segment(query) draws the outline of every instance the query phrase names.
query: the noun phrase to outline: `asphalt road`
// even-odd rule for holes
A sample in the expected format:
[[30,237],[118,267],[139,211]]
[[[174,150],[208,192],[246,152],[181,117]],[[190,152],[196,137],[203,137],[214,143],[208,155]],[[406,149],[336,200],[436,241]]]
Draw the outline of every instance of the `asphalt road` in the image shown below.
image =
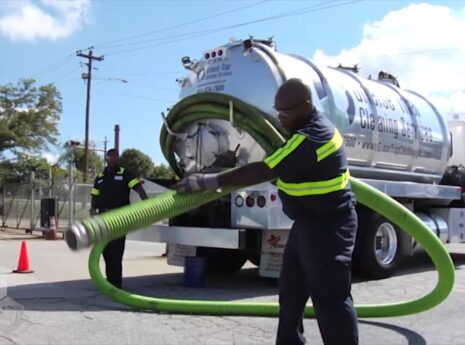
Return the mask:
[[[135,311],[109,300],[95,288],[89,278],[87,267],[88,250],[72,253],[62,240],[48,241],[13,231],[0,231],[0,344],[215,344],[273,344],[277,327],[277,318],[249,317],[172,315]],[[183,268],[167,266],[165,258],[160,256],[164,250],[164,244],[157,244],[128,241],[124,264],[125,272],[125,289],[138,294],[168,298],[239,301],[277,301],[277,284],[275,280],[258,277],[257,269],[249,263],[238,275],[231,277],[207,277],[207,288],[187,288],[183,286]],[[456,268],[456,283],[453,291],[446,301],[433,309],[419,314],[401,317],[364,319],[359,320],[360,344],[465,345],[465,244],[449,246]],[[428,257],[422,253],[408,259],[395,277],[379,281],[366,281],[355,278],[353,293],[356,304],[380,304],[417,298],[431,291],[437,282],[437,275]],[[16,274],[10,272],[17,267],[21,240],[26,240],[31,267],[35,273],[27,274]],[[304,323],[308,344],[322,344],[315,319],[306,319]]]

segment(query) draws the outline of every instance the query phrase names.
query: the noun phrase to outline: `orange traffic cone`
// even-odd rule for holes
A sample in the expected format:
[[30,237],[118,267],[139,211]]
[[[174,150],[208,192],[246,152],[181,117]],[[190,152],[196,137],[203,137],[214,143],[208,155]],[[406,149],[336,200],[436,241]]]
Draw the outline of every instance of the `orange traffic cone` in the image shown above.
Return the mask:
[[49,230],[48,230],[46,239],[49,240],[55,240],[57,239],[56,234],[56,226],[55,217],[53,216],[54,217],[50,217],[50,221]]
[[14,270],[13,273],[33,273],[34,271],[30,269],[30,267],[27,249],[26,242],[22,241],[21,245],[21,249],[18,263],[18,267],[17,270]]

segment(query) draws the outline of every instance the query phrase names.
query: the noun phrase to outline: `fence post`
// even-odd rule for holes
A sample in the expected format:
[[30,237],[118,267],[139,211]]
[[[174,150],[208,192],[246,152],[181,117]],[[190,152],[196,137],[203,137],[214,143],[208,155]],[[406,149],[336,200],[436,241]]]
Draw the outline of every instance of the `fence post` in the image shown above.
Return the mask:
[[30,223],[30,227],[29,231],[25,231],[31,233],[35,228],[35,174],[32,170],[30,177],[31,198],[31,208]]
[[75,173],[73,164],[69,164],[68,167],[69,189],[70,187],[69,194],[69,198],[68,202],[69,206],[69,228],[74,223],[75,213]]
[[2,227],[5,227],[6,221],[6,210],[5,206],[6,196],[6,184],[4,184],[2,190]]
[[53,169],[49,168],[48,175],[49,191],[49,196],[47,197],[52,198],[54,196],[53,193],[53,181],[52,170]]

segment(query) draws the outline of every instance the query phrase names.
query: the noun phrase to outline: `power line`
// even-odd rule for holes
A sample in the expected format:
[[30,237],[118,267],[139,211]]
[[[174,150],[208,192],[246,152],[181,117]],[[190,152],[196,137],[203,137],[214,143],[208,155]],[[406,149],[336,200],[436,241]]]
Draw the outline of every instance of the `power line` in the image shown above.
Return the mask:
[[436,53],[440,52],[456,50],[460,50],[462,48],[458,47],[448,47],[444,48],[437,48],[421,50],[415,50],[403,52],[395,53],[383,54],[367,56],[360,56],[359,59],[369,59],[381,57],[388,57],[406,55],[424,54],[429,53]]
[[244,9],[253,7],[271,1],[269,0],[263,0],[258,2],[233,9],[197,19],[179,24],[156,30],[144,33],[138,34],[124,38],[111,41],[104,43],[100,43],[93,46],[101,48],[107,48],[115,43],[134,39],[155,34],[182,27],[193,24],[210,19],[218,17],[235,12],[240,11]]
[[128,97],[143,99],[152,101],[157,102],[162,102],[166,103],[166,102],[170,103],[174,103],[176,101],[171,100],[161,99],[157,98],[145,97],[144,96],[128,94],[116,92],[112,92],[105,90],[95,89],[94,92],[96,92],[110,94]]
[[[235,28],[246,26],[253,24],[299,15],[307,13],[311,13],[327,9],[353,4],[365,0],[354,0],[337,3],[330,5],[338,0],[332,0],[324,3],[305,7],[300,9],[289,11],[258,19],[231,25],[198,31],[196,32],[179,34],[161,38],[130,43],[122,44],[122,46],[126,46],[151,42],[156,42],[152,44],[118,51],[109,52],[105,55],[114,55],[137,50],[145,49],[170,43],[181,41],[195,37],[199,37]],[[173,38],[177,38],[179,39],[171,40]]]
[[[177,88],[171,88],[159,86],[156,86],[145,83],[134,82],[131,78],[130,83],[131,87],[137,87],[154,89],[158,89],[172,91],[179,91],[179,89]],[[126,83],[129,83],[129,81],[123,80],[125,79],[106,77],[98,76],[99,77],[95,76],[93,78],[94,80],[98,80],[100,81],[99,85],[103,83],[104,83],[116,80],[117,81],[119,80]]]
[[49,82],[53,84],[58,83],[64,80],[64,78],[69,76],[70,75],[75,73],[76,71],[81,69],[81,66],[78,66],[78,67],[67,73],[62,75],[54,80],[55,81]]
[[[150,73],[163,74],[178,74],[181,72],[178,70],[179,71],[161,70],[151,70]],[[147,72],[139,73],[125,73],[123,72],[125,76],[142,76],[151,77]]]
[[[164,35],[163,37],[156,38],[138,41],[123,43],[116,45],[112,45],[111,48],[120,47],[124,47],[128,46],[152,42],[163,41],[167,41],[172,38],[176,38],[185,37],[191,38],[190,36],[194,35],[203,34],[207,34],[211,32],[215,32],[219,30],[223,30],[253,24],[259,22],[275,19],[296,15],[318,10],[323,9],[345,5],[341,3],[334,6],[324,7],[332,3],[336,2],[341,0],[329,0],[324,3],[316,4],[295,10],[283,12],[272,16],[259,19],[238,24],[234,24],[228,26],[211,29],[207,29],[195,32],[191,32],[176,34],[169,36]],[[362,1],[363,0],[358,0],[354,2]]]
[[70,62],[72,56],[73,58],[74,54],[70,54],[60,59],[56,62],[33,75],[32,78],[37,80],[38,79],[42,78],[44,75],[48,74],[48,71],[53,70],[54,70],[58,67],[60,67]]
[[[139,34],[120,39],[115,40],[107,42],[100,43],[93,46],[104,47],[108,47],[115,43],[155,34],[178,28],[210,19],[222,16],[231,13],[239,11],[256,6],[257,6],[270,1],[271,0],[263,0],[258,2],[215,14],[190,21],[160,29],[151,31],[146,33]],[[59,60],[51,65],[36,73],[32,78],[37,79],[41,78],[57,68],[71,61],[70,58],[74,56],[74,54],[69,54]],[[177,72],[162,72],[165,73],[179,73]],[[89,49],[82,49],[79,51],[84,51]]]

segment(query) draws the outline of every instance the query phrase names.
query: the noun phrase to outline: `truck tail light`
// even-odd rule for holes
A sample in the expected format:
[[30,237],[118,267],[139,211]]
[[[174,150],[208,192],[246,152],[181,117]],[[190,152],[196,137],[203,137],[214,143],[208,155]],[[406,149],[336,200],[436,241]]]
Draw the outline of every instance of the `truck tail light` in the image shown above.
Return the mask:
[[248,197],[247,195],[246,201],[246,205],[249,207],[253,207],[255,202],[254,198],[252,197],[254,196],[249,195]]
[[244,201],[243,197],[239,195],[239,197],[238,195],[235,199],[235,205],[238,207],[242,207],[244,203]]
[[277,197],[277,195],[275,194],[271,194],[270,199],[272,202],[276,201]]
[[265,206],[266,202],[266,198],[262,195],[261,195],[257,197],[257,203],[258,207],[263,208]]

